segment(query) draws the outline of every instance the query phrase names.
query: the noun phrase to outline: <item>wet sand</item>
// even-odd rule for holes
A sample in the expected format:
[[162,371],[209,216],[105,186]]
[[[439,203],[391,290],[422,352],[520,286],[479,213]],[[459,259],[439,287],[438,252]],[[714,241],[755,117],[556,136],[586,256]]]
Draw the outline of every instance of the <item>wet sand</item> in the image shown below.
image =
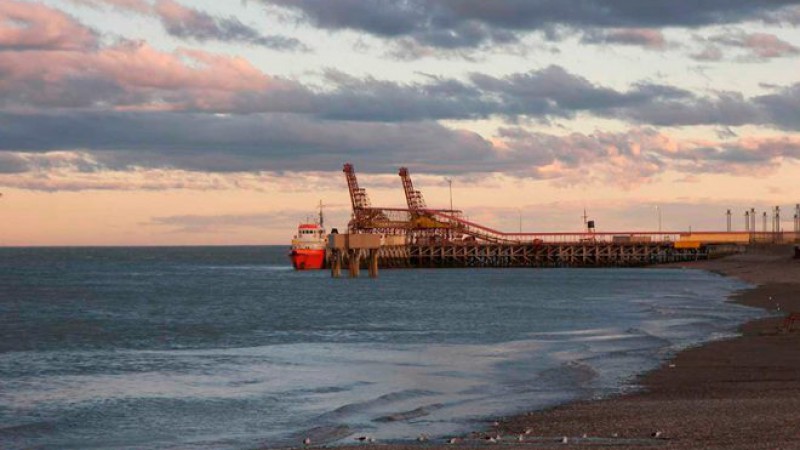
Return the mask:
[[[780,331],[785,313],[800,311],[800,260],[793,260],[792,246],[752,248],[748,253],[717,260],[674,265],[677,271],[686,268],[707,270],[742,279],[759,286],[735,295],[732,300],[746,305],[764,308],[781,316],[753,321],[741,327],[742,336],[683,351],[660,368],[641,377],[639,383],[643,388],[640,392],[597,401],[576,402],[548,410],[530,413],[487,424],[487,432],[476,433],[459,445],[441,445],[442,448],[489,445],[526,448],[587,448],[592,447],[694,449],[800,449],[800,321],[795,325],[796,331]],[[420,445],[371,445],[383,449],[420,448]],[[486,440],[486,436],[501,435],[497,444]],[[428,443],[424,448],[439,447],[438,443]],[[562,436],[567,437],[567,444],[561,443]],[[522,433],[523,443],[517,440]]]

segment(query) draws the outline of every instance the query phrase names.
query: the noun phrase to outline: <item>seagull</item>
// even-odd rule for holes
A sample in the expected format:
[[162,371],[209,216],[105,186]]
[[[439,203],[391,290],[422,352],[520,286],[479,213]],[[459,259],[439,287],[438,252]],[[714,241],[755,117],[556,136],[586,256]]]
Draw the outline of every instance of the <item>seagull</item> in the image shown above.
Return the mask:
[[428,435],[423,433],[418,436],[417,441],[422,442],[427,442],[429,439]]
[[531,428],[526,428],[524,434],[529,435],[533,432],[533,429]]
[[523,442],[524,440],[524,435],[520,434],[517,439],[519,442]]
[[567,444],[569,441],[568,437],[564,436],[565,437],[562,437],[560,442],[563,444]]
[[306,437],[303,441],[304,446],[305,445],[309,445],[311,444],[311,440],[310,437]]
[[486,442],[492,444],[497,442],[497,441],[494,437],[490,436],[486,436],[485,439]]
[[651,434],[651,437],[656,438],[656,439],[661,438],[662,434],[662,432],[660,431],[656,431]]
[[375,441],[374,438],[365,436],[361,436],[355,439],[361,442],[367,442],[371,443]]
[[450,438],[445,442],[448,444],[455,444],[459,442],[458,438],[452,437],[454,438]]

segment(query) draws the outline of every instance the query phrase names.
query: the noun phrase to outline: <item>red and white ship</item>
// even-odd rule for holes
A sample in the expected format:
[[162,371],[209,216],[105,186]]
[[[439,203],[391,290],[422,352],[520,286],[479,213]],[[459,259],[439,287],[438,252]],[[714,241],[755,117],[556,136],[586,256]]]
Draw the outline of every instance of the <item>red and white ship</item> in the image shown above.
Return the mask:
[[320,203],[319,221],[316,223],[303,223],[299,224],[297,233],[292,241],[291,251],[289,255],[295,270],[314,270],[323,269],[325,265],[325,260],[327,239],[324,227],[324,221],[322,209],[322,204]]

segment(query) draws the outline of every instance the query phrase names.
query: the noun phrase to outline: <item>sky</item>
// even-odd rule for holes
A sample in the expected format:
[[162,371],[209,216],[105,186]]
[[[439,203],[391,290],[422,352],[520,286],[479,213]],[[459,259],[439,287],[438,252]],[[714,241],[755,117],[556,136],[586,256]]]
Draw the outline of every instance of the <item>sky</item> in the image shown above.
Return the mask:
[[397,168],[407,166],[430,207],[449,207],[451,181],[453,204],[471,220],[505,231],[581,231],[584,208],[602,231],[655,231],[660,213],[663,230],[725,230],[725,211],[733,210],[735,230],[744,228],[744,210],[782,207],[783,228],[791,232],[800,193],[800,0],[647,0],[40,0],[1,0],[0,15],[0,246],[288,244],[299,222],[313,215],[320,200],[326,205],[327,224],[345,229],[351,208],[341,165],[352,162],[374,205],[403,207],[404,198]]

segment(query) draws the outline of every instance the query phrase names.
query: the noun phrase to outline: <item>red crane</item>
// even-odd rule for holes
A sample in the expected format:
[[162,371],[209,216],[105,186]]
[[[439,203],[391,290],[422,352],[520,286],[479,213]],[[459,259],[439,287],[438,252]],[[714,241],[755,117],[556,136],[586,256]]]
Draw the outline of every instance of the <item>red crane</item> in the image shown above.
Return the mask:
[[370,201],[364,188],[360,188],[358,182],[353,165],[349,163],[344,164],[343,172],[345,173],[350,195],[352,207],[354,211],[358,210],[362,210],[370,207]]
[[415,190],[408,170],[406,167],[400,167],[399,174],[402,180],[404,190],[408,208],[413,211],[426,209],[426,205],[421,193],[419,190]]

